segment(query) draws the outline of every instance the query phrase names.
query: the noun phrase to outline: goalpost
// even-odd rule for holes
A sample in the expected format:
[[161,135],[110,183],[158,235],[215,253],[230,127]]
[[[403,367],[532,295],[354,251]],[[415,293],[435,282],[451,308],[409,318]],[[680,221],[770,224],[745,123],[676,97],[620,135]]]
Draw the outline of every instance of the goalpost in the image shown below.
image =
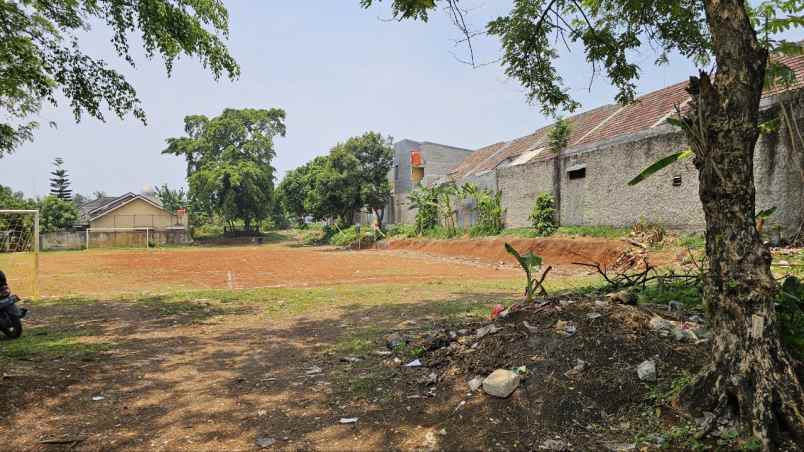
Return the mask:
[[113,248],[128,247],[134,248],[143,247],[147,249],[151,248],[150,241],[154,239],[153,228],[145,227],[133,227],[131,228],[88,228],[85,232],[85,249],[90,249],[93,244],[97,247]]
[[18,210],[0,209],[0,269],[5,273],[12,291],[19,294],[39,298],[39,253],[40,249],[39,210]]

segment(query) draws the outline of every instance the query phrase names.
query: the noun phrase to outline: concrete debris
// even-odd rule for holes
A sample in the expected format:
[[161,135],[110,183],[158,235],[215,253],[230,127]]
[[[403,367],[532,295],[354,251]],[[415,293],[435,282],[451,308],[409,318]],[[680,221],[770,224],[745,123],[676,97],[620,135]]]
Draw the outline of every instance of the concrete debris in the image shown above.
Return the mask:
[[497,369],[488,376],[483,382],[482,386],[484,391],[488,394],[495,397],[506,398],[512,394],[520,384],[520,376],[512,371],[503,369]]
[[259,448],[267,448],[273,446],[276,442],[277,441],[273,438],[267,437],[257,437],[255,443]]
[[483,383],[484,378],[481,376],[475,376],[475,377],[470,380],[469,379],[468,385],[471,392],[477,391],[482,385]]
[[542,443],[539,448],[543,450],[560,451],[567,451],[572,450],[570,444],[559,440],[548,439],[543,442]]
[[530,324],[526,321],[524,321],[522,322],[524,326],[529,332],[530,333],[537,333],[539,330],[539,328]]
[[502,329],[492,324],[484,327],[478,328],[475,335],[477,339],[480,339],[490,334],[494,334]]
[[640,364],[637,368],[637,373],[640,380],[645,381],[655,382],[657,379],[657,375],[655,362],[652,360],[646,360]]

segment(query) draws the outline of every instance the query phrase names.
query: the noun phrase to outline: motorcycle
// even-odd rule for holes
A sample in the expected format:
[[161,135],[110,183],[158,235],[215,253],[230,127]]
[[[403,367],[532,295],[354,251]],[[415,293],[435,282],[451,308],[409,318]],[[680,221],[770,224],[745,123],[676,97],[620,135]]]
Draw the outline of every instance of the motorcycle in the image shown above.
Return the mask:
[[0,300],[0,331],[9,338],[15,339],[20,337],[23,329],[21,320],[25,317],[28,309],[20,308],[16,305],[20,298],[15,295],[10,295]]

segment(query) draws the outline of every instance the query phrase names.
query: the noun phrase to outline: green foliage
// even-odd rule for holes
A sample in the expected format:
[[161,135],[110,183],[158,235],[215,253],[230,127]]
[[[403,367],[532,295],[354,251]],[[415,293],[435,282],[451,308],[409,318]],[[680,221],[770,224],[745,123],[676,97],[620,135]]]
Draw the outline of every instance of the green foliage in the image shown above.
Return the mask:
[[0,123],[0,156],[13,151],[25,141],[31,141],[38,122],[29,119],[40,111],[43,103],[56,104],[63,96],[69,103],[76,121],[87,115],[103,121],[106,108],[120,118],[130,113],[145,123],[145,116],[135,90],[118,71],[102,60],[91,57],[82,49],[81,40],[86,30],[106,24],[111,32],[111,41],[117,55],[134,67],[134,60],[130,52],[129,40],[137,30],[148,60],[159,54],[163,60],[169,75],[172,71],[173,63],[183,55],[195,57],[218,78],[224,73],[234,80],[239,74],[239,68],[221,40],[228,36],[228,13],[220,0],[155,0],[131,2],[112,0],[72,0],[28,1],[0,1],[0,17],[3,25],[0,29],[0,96],[3,100],[1,110],[8,121]]
[[39,207],[40,213],[40,232],[48,232],[59,231],[71,228],[78,222],[79,216],[78,210],[74,203],[69,200],[61,199],[55,196],[48,196],[41,200]]
[[777,302],[777,313],[783,340],[795,354],[798,359],[804,359],[804,285],[799,278],[788,276],[783,282]]
[[[358,234],[355,227],[345,227],[330,237],[329,242],[332,245],[344,247],[347,246],[351,246],[358,243]],[[361,245],[370,245],[373,241],[373,237],[371,233],[362,227],[359,234]]]
[[643,181],[650,176],[678,161],[690,158],[694,156],[694,152],[689,148],[672,154],[659,160],[651,165],[634,178],[628,182],[629,187],[635,185]]
[[416,227],[415,225],[399,224],[387,226],[385,233],[386,238],[397,238],[399,239],[415,237],[417,234]]
[[626,228],[617,228],[609,226],[562,226],[558,228],[557,233],[562,235],[571,236],[593,237],[600,238],[610,238],[615,239],[624,237],[628,235],[630,231]]
[[526,285],[525,292],[526,302],[531,303],[534,299],[535,291],[538,289],[544,290],[540,282],[535,279],[534,274],[541,266],[542,262],[542,258],[530,251],[524,255],[520,255],[510,244],[505,243],[505,250],[514,257],[522,268],[526,276]]
[[187,208],[189,204],[186,193],[183,187],[180,187],[176,189],[172,189],[166,184],[164,184],[160,187],[156,187],[155,195],[165,209],[171,212],[175,213],[178,209]]
[[417,210],[415,218],[415,226],[416,234],[421,235],[426,231],[435,228],[439,223],[439,196],[437,192],[434,188],[430,188],[419,185],[407,196],[410,203],[410,207]]
[[474,201],[474,209],[477,214],[477,222],[472,228],[470,232],[472,236],[489,235],[496,235],[503,231],[505,211],[502,207],[501,199],[503,194],[500,190],[494,193],[486,189],[481,189],[472,183],[467,183],[460,189],[459,197],[471,197]]
[[529,219],[536,233],[541,236],[548,236],[554,233],[558,227],[555,218],[556,214],[554,197],[549,193],[542,193],[537,198],[534,206],[529,217]]
[[568,144],[571,132],[571,128],[569,122],[563,118],[558,118],[558,119],[548,133],[548,146],[550,150],[556,154],[558,154],[566,148]]
[[58,156],[53,163],[55,170],[51,172],[50,187],[51,187],[50,194],[60,199],[70,201],[72,192],[69,188],[70,183],[67,172],[63,167],[64,160]]
[[276,157],[274,141],[275,137],[285,135],[285,112],[280,109],[226,109],[220,116],[209,119],[203,116],[189,116],[185,118],[185,137],[167,139],[168,146],[162,153],[185,157],[187,164],[189,196],[194,211],[204,212],[210,217],[214,215],[221,216],[231,230],[238,220],[242,221],[246,231],[251,231],[253,227],[268,217],[272,208],[274,184],[274,169],[270,162]]
[[340,143],[333,147],[327,156],[319,156],[312,161],[288,173],[278,187],[278,198],[289,217],[301,224],[305,215],[310,213],[316,220],[337,219],[343,225],[351,225],[354,213],[364,207],[371,209],[381,222],[385,206],[390,198],[390,186],[387,176],[393,162],[393,150],[390,137],[386,138],[375,132],[367,132],[361,136],[349,138],[346,142]]

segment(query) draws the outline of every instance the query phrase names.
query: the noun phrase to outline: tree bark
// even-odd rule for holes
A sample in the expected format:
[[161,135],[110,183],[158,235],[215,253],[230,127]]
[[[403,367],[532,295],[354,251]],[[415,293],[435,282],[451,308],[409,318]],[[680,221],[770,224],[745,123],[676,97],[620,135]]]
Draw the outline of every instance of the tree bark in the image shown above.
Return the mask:
[[804,396],[793,365],[781,342],[774,305],[777,287],[770,269],[771,256],[756,230],[753,158],[758,132],[759,107],[768,55],[766,50],[760,47],[746,13],[743,0],[704,0],[717,68],[713,79],[703,72],[690,80],[691,108],[685,119],[687,137],[695,152],[695,164],[699,172],[700,194],[706,221],[706,249],[709,265],[705,278],[704,298],[714,337],[712,346],[713,360],[682,393],[678,401],[682,407],[695,411],[711,410],[718,416],[732,416],[761,441],[763,450],[774,450],[786,438],[804,442]]

